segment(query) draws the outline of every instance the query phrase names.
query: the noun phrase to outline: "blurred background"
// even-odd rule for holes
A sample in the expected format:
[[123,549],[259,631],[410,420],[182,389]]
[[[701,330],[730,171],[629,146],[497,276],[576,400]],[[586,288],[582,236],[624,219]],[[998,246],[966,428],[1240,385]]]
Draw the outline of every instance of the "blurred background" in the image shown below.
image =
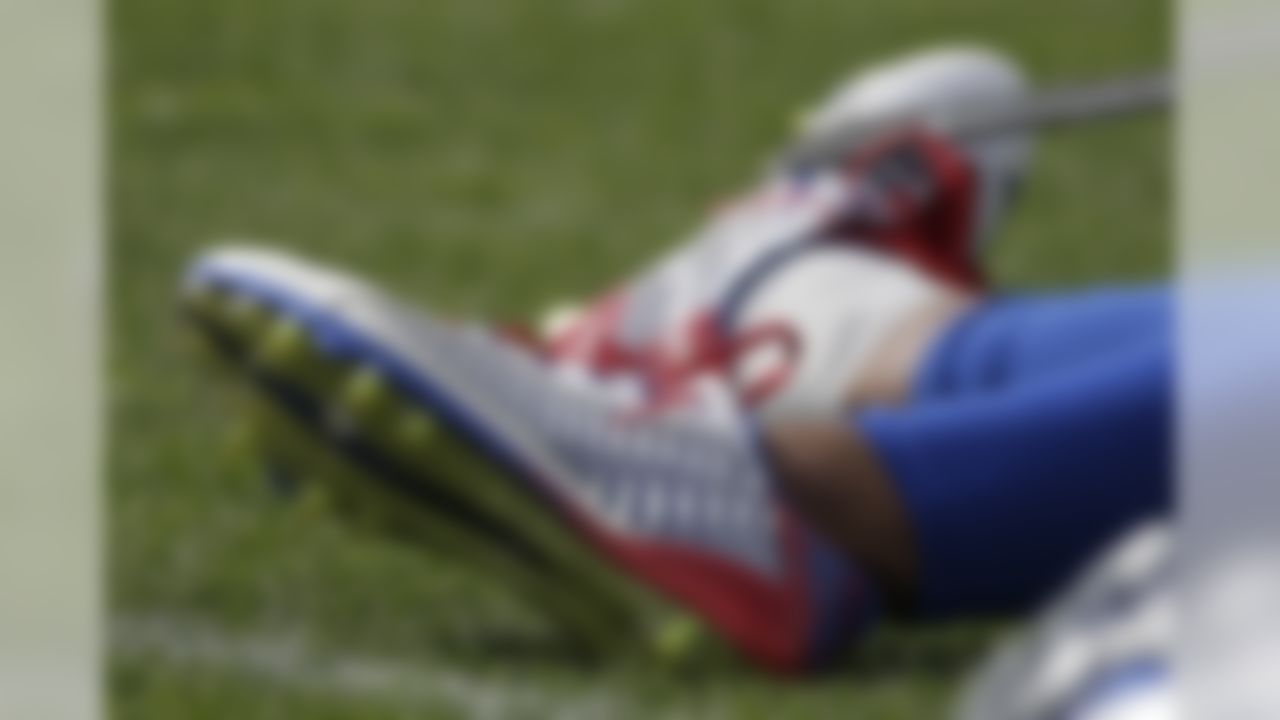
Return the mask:
[[[795,115],[857,65],[945,40],[986,42],[1022,61],[1038,85],[1087,79],[1169,65],[1170,10],[1167,0],[1074,0],[1070,2],[899,0],[892,2],[724,0],[221,0],[215,3],[116,0],[111,9],[109,472],[110,704],[120,718],[677,717],[819,717],[914,718],[939,716],[995,630],[969,626],[881,634],[844,670],[808,683],[779,683],[732,664],[688,676],[653,667],[583,667],[556,652],[554,641],[501,585],[341,527],[313,507],[276,501],[179,348],[172,299],[184,265],[199,248],[229,236],[264,241],[366,274],[409,298],[457,313],[520,320],[551,301],[593,293],[682,238],[715,202],[748,183],[784,139]],[[997,283],[1016,288],[1165,276],[1171,261],[1169,120],[1143,116],[1047,135],[1032,169],[1029,191],[994,252]]]

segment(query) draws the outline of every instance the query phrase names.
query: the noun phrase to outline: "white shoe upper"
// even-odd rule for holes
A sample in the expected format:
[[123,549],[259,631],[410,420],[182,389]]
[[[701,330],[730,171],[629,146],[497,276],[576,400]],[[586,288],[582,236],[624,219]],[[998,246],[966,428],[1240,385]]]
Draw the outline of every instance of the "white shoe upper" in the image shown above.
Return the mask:
[[[675,364],[699,352],[697,333],[691,333],[703,320],[732,312],[740,322],[731,330],[743,332],[759,321],[788,323],[803,340],[791,387],[771,404],[793,413],[826,413],[892,328],[942,291],[941,284],[902,261],[845,243],[838,249],[804,247],[820,245],[825,231],[860,197],[858,182],[830,168],[796,175],[783,168],[739,201],[720,211],[692,238],[624,284],[606,320],[591,311],[575,316],[562,304],[542,322],[560,360],[590,366],[601,344],[614,344],[662,355]],[[1023,75],[1009,59],[981,48],[947,48],[909,56],[870,68],[837,87],[810,116],[798,141],[841,125],[884,116],[912,115],[941,129],[951,109],[979,102],[1011,102],[1027,92]],[[977,168],[979,197],[974,219],[979,239],[990,234],[1005,211],[1030,154],[1030,137],[1023,133],[965,144],[959,148]],[[754,374],[762,352],[743,366],[726,368],[736,380]],[[781,258],[807,252],[801,262],[777,262]],[[759,292],[754,296],[741,298],[746,285]]]

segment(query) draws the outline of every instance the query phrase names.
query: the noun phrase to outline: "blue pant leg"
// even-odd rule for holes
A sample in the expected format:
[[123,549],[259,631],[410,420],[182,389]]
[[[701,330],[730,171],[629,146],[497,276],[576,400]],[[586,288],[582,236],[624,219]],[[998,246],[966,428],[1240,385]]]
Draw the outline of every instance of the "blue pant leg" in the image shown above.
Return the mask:
[[1080,292],[1001,296],[988,300],[959,320],[935,343],[916,378],[916,399],[922,401],[1001,389],[1019,383],[1033,381],[1083,364],[1101,360],[1135,346],[1166,339],[1172,330],[1172,296],[1165,286],[1121,286],[1098,288]]

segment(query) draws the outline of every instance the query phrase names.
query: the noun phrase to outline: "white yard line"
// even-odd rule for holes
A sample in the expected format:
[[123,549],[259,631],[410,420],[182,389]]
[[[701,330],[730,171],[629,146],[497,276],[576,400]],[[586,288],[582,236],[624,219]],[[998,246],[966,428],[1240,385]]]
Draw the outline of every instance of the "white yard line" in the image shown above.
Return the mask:
[[[271,634],[233,632],[201,620],[159,614],[114,616],[111,621],[111,655],[121,659],[154,659],[170,665],[236,673],[292,691],[360,700],[377,701],[418,709],[448,707],[470,718],[543,717],[586,719],[616,717],[643,709],[644,700],[601,684],[580,693],[553,694],[535,681],[487,677],[433,664],[358,655],[323,652],[312,646],[303,634],[280,632]],[[703,707],[697,717],[716,717],[721,714]]]

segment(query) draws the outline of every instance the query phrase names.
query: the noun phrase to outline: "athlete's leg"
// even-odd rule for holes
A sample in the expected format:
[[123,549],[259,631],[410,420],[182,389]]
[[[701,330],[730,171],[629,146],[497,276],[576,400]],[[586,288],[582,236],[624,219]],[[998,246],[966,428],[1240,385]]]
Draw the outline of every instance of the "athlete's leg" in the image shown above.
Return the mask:
[[[1136,518],[1168,508],[1170,491],[1169,449],[1171,350],[1166,311],[1158,292],[1080,295],[1081,315],[1069,313],[1070,300],[1032,301],[1031,310],[1020,311],[1011,300],[975,310],[966,321],[975,340],[958,353],[976,371],[956,374],[966,381],[909,407],[861,410],[845,428],[836,423],[788,424],[766,430],[782,485],[812,520],[877,577],[885,593],[899,605],[914,604],[928,614],[1020,610],[1047,594],[1099,545]],[[1093,352],[1075,351],[1070,340],[1098,342]],[[1106,314],[1102,297],[1114,297],[1115,312]],[[986,318],[1006,331],[1002,334],[983,326]],[[1083,320],[1090,315],[1099,321],[1093,327]],[[936,351],[955,347],[943,341]],[[1002,371],[983,374],[984,366]]]
[[1136,519],[1168,510],[1171,492],[1171,347],[1160,340],[1002,391],[902,409],[863,411],[853,421],[884,463],[905,508],[918,552],[919,605],[925,612],[948,613],[1019,610],[1047,595],[1099,546]]

